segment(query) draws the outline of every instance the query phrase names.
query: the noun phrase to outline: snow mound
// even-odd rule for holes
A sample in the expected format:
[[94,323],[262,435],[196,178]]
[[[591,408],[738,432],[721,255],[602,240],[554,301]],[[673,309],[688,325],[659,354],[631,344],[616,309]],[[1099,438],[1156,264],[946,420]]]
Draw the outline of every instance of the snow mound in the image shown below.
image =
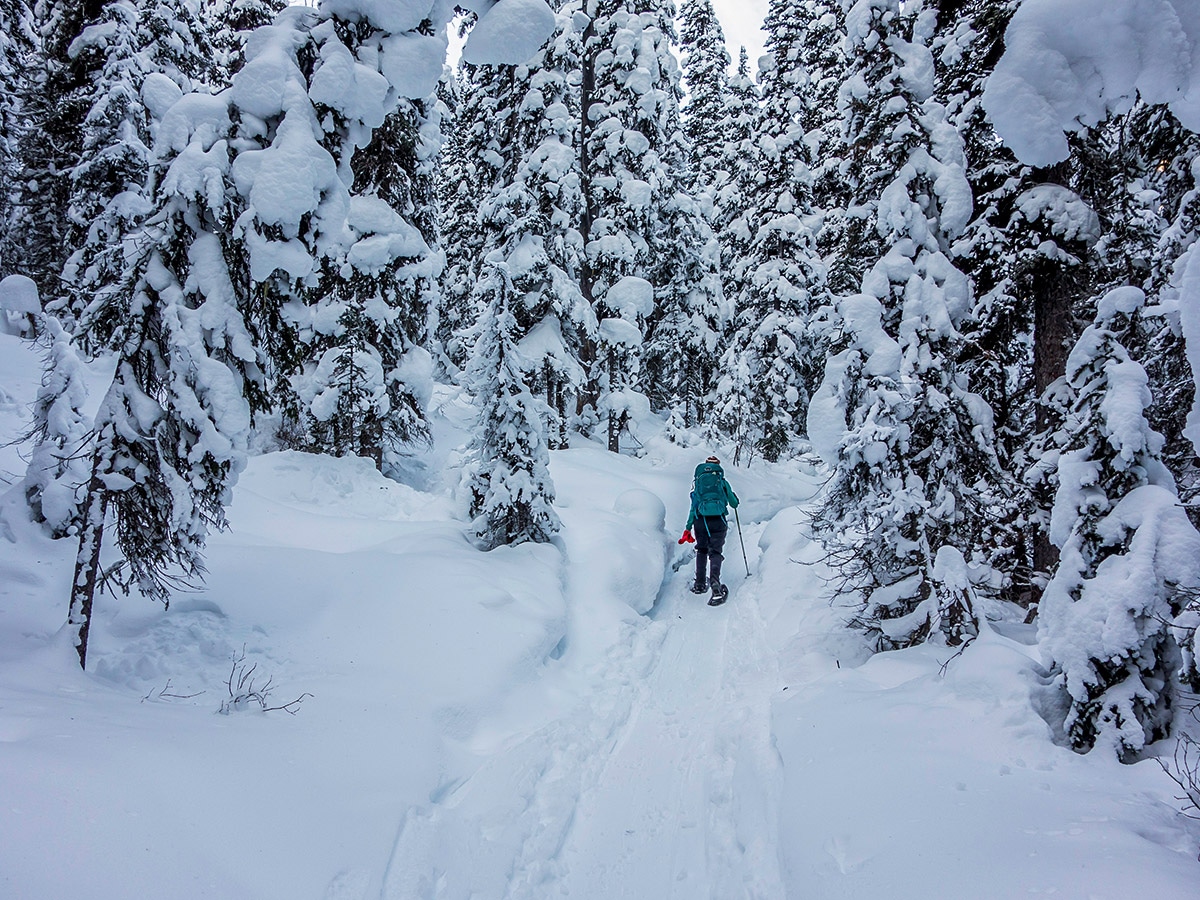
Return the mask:
[[12,274],[0,280],[0,309],[9,312],[29,314],[35,314],[41,311],[38,290],[35,283],[28,277],[17,274]]
[[420,517],[443,520],[451,519],[449,503],[445,499],[422,493],[406,485],[389,480],[379,473],[372,460],[360,457],[337,458],[294,451],[283,451],[252,459],[239,481],[239,493],[250,493],[260,500],[266,500],[320,515],[387,521],[405,521]]
[[636,489],[627,491],[618,496],[614,504],[614,509],[618,514],[626,516],[642,530],[649,534],[665,532],[666,509],[662,500],[655,494],[646,490]]

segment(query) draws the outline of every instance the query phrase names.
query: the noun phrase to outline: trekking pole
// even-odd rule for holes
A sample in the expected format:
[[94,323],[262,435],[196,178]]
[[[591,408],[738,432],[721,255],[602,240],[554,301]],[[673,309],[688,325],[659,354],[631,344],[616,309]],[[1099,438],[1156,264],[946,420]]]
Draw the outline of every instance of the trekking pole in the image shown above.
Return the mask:
[[747,577],[750,577],[750,572],[740,524],[737,508],[735,506],[734,511],[739,537],[739,542],[741,546]]

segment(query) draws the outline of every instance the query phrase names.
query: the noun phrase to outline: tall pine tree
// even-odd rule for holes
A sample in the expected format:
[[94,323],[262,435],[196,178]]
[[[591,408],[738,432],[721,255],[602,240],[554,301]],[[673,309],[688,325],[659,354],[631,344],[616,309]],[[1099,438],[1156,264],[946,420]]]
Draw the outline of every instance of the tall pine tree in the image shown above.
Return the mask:
[[957,645],[977,632],[979,615],[961,565],[948,567],[947,559],[974,558],[1000,474],[992,443],[992,414],[958,369],[973,301],[969,281],[946,254],[970,218],[971,206],[962,145],[947,123],[944,107],[933,98],[932,62],[927,43],[933,32],[934,13],[915,9],[907,39],[896,26],[900,11],[897,0],[866,0],[875,23],[889,26],[886,48],[894,60],[886,78],[904,101],[909,127],[893,132],[894,146],[881,148],[880,154],[901,160],[893,179],[871,205],[879,240],[888,249],[862,280],[862,294],[841,301],[842,347],[827,363],[826,379],[808,422],[823,433],[815,441],[833,468],[830,489],[814,526],[846,574],[849,586],[864,591],[865,599],[857,620],[883,650],[935,637]]
[[525,384],[522,359],[517,347],[520,330],[509,306],[517,292],[499,252],[494,252],[485,262],[477,293],[485,311],[478,324],[469,371],[470,388],[483,404],[475,432],[466,479],[475,533],[486,549],[529,541],[546,542],[559,530],[560,523],[553,509],[554,489],[549,474],[541,402],[534,398]]
[[734,332],[722,362],[715,414],[722,430],[737,441],[738,454],[759,452],[772,461],[779,458],[804,431],[809,399],[819,383],[823,340],[816,329],[817,312],[827,303],[825,266],[817,254],[812,203],[812,175],[799,112],[801,107],[799,89],[807,75],[798,60],[804,37],[795,0],[775,0],[769,8],[766,64],[762,73],[762,105],[757,119],[754,167],[742,193],[750,200],[740,220],[726,230],[742,238],[734,244],[736,255],[728,261],[728,279],[736,312]]
[[44,305],[61,295],[60,276],[69,253],[71,172],[79,162],[83,148],[85,118],[91,105],[91,90],[102,55],[79,51],[76,41],[88,25],[97,21],[104,9],[104,0],[88,0],[84,2],[49,2],[37,5],[33,28],[40,41],[30,62],[22,105],[24,124],[17,148],[19,171],[0,257],[3,276],[17,271],[35,280]]
[[1181,658],[1170,624],[1183,607],[1183,592],[1200,588],[1200,538],[1178,502],[1173,479],[1160,458],[1163,441],[1143,416],[1150,401],[1147,375],[1125,348],[1145,299],[1139,288],[1123,287],[1107,293],[1098,304],[1096,322],[1084,332],[1069,356],[1064,386],[1070,399],[1063,428],[1058,484],[1051,523],[1051,537],[1062,552],[1059,565],[1042,598],[1039,631],[1045,651],[1054,664],[1057,684],[1066,699],[1065,733],[1073,748],[1085,752],[1102,741],[1124,761],[1133,761],[1146,745],[1167,735],[1172,724]]
[[[675,347],[694,345],[692,338],[714,327],[703,311],[712,307],[714,280],[691,280],[689,291],[682,289],[690,274],[707,269],[705,227],[686,188],[686,157],[682,156],[678,66],[671,52],[674,7],[670,0],[603,0],[595,5],[583,33],[581,171],[586,206],[581,227],[587,256],[581,287],[600,321],[600,341],[587,352],[595,412],[605,421],[609,449],[619,451],[621,434],[634,411],[648,402],[645,392],[648,384],[669,384],[667,396],[658,396],[658,403],[687,404],[691,383],[678,368]],[[687,315],[657,313],[655,291],[662,290],[661,310],[686,310]],[[639,373],[643,357],[654,377],[645,382]],[[660,328],[647,355],[645,343],[652,329]],[[638,285],[641,281],[652,286],[650,296]]]

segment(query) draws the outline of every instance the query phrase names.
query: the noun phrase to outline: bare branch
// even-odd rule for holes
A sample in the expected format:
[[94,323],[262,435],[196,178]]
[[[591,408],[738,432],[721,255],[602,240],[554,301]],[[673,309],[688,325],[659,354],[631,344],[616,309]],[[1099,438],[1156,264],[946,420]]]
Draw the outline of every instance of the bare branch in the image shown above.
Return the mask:
[[232,657],[232,666],[226,682],[229,697],[221,703],[219,711],[226,715],[234,711],[255,706],[262,712],[283,711],[295,716],[299,706],[304,700],[314,695],[307,692],[292,700],[285,703],[272,705],[270,699],[273,689],[273,677],[267,677],[265,683],[256,683],[254,676],[258,668],[258,662],[250,664],[246,663],[246,653],[244,645],[240,655]]

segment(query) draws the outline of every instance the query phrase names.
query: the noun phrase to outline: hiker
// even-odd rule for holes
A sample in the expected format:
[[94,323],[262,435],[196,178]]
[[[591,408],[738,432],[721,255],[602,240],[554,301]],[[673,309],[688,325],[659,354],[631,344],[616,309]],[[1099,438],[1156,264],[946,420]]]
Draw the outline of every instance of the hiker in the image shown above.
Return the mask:
[[714,601],[722,602],[728,594],[728,589],[719,582],[723,557],[722,552],[728,530],[727,511],[728,506],[738,507],[739,501],[726,480],[718,457],[713,455],[695,469],[689,517],[683,535],[677,543],[696,543],[696,578],[691,590],[695,593],[702,593],[711,587]]

